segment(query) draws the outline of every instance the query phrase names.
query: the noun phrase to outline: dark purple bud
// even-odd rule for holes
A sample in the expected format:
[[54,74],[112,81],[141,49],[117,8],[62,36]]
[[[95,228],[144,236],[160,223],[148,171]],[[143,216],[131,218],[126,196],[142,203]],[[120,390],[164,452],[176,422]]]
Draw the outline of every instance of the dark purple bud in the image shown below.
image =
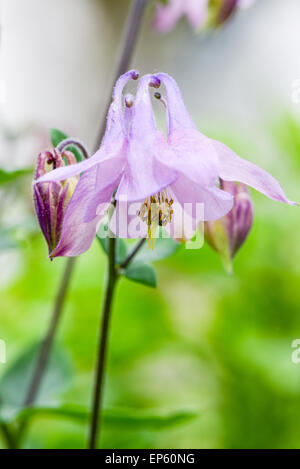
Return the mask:
[[[38,220],[42,231],[48,245],[50,259],[51,253],[57,245],[59,241],[65,212],[72,195],[79,179],[80,178],[76,176],[63,181],[55,182],[46,182],[34,184],[33,193],[35,208]],[[61,153],[56,149],[50,151],[46,151],[39,154],[35,174],[35,179],[37,179],[53,169],[64,166],[67,164],[76,164],[76,159],[74,154],[69,151],[65,151]]]
[[221,0],[221,4],[218,10],[217,15],[216,21],[217,25],[221,25],[229,19],[236,9],[238,5],[239,1],[240,0]]
[[155,75],[151,76],[151,79],[149,83],[149,86],[156,88],[159,88],[161,84],[161,80],[156,76]]
[[136,80],[139,78],[139,72],[136,70],[132,70],[131,73],[131,79]]
[[234,204],[232,210],[222,218],[214,221],[205,222],[205,239],[210,245],[221,257],[227,270],[232,272],[232,262],[234,257],[239,249],[245,241],[251,228],[253,220],[253,206],[247,186],[245,184],[225,181],[221,180],[220,188],[234,195]]

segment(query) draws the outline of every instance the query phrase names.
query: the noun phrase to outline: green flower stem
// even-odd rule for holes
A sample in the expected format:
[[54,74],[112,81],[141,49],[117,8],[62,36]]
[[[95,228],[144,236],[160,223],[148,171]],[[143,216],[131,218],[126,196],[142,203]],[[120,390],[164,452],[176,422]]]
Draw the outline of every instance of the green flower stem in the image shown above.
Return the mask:
[[0,424],[0,429],[2,432],[3,436],[8,448],[11,449],[17,448],[16,447],[15,435],[10,431],[10,430],[7,424],[3,423]]
[[[109,324],[111,311],[115,288],[118,277],[118,272],[116,264],[116,239],[112,237],[109,240],[108,258],[109,260],[108,275],[103,305],[101,321],[101,330],[99,339],[95,381],[93,395],[92,414],[89,435],[89,449],[95,449],[100,434],[99,423],[101,419],[103,397],[103,390],[104,376],[107,348],[107,341],[109,329]],[[124,39],[122,42],[122,47],[113,81],[112,90],[116,80],[124,73],[128,70],[133,53],[144,12],[146,6],[150,0],[133,0],[131,8],[128,16]],[[96,142],[96,149],[100,146],[107,122],[104,120]],[[111,91],[105,113],[106,117],[110,105],[112,92]],[[128,264],[132,259],[135,254],[130,258]]]
[[115,261],[116,247],[116,238],[111,237],[109,240],[108,257],[109,263],[107,280],[101,318],[101,329],[98,346],[98,350],[96,368],[96,373],[93,397],[92,417],[91,421],[89,441],[89,448],[93,450],[96,446],[96,443],[99,436],[99,422],[101,410],[103,393],[104,370],[106,361],[108,332],[109,328],[110,316],[114,294],[116,284],[118,277]]
[[99,424],[101,419],[104,387],[104,376],[107,351],[107,346],[109,329],[110,319],[115,289],[119,276],[120,268],[124,268],[128,266],[145,243],[145,238],[138,242],[124,262],[119,267],[116,263],[116,238],[113,237],[109,238],[108,257],[108,272],[104,298],[101,317],[101,329],[98,345],[98,350],[96,368],[96,373],[93,396],[92,418],[91,420],[89,440],[89,449],[95,449],[100,435],[100,430],[101,426]]
[[146,238],[142,238],[136,245],[126,259],[120,264],[119,268],[121,269],[125,269],[138,252],[143,246],[146,240]]

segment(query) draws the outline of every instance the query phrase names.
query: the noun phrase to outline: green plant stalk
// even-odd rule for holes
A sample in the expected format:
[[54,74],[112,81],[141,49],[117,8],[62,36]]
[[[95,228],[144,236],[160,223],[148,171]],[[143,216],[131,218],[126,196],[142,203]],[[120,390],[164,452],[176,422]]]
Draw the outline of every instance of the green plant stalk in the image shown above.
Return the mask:
[[0,426],[3,436],[8,448],[11,449],[17,448],[16,447],[16,438],[14,434],[11,431],[7,424],[3,423],[1,423]]
[[108,335],[111,311],[115,288],[118,277],[115,261],[116,245],[116,238],[109,238],[108,260],[109,262],[107,279],[105,293],[102,310],[101,321],[101,330],[99,339],[94,390],[93,397],[93,402],[91,423],[89,441],[89,448],[94,450],[99,434],[99,423],[101,408],[103,399],[103,390],[104,372],[106,360]]
[[89,439],[89,449],[95,449],[98,440],[100,436],[100,426],[99,424],[101,419],[103,398],[104,386],[104,379],[109,329],[111,313],[115,290],[120,273],[120,269],[124,266],[128,266],[135,256],[144,245],[145,239],[139,241],[125,260],[119,267],[116,263],[116,238],[113,237],[109,238],[108,257],[108,271],[105,290],[105,294],[102,308],[100,332],[98,344],[98,349],[96,367],[96,372],[93,395],[93,399],[90,430]]
[[[115,289],[118,277],[118,269],[116,265],[116,239],[111,236],[109,240],[108,259],[108,274],[102,310],[98,349],[92,407],[92,413],[89,434],[89,449],[95,449],[98,439],[100,435],[99,422],[101,418],[103,398],[103,389],[109,328],[110,318]],[[144,12],[146,6],[150,0],[133,0],[130,11],[128,16],[122,48],[114,77],[112,89],[116,80],[124,73],[128,70],[133,53]],[[97,140],[97,145],[100,146],[105,127],[107,122],[104,121]],[[106,115],[111,101],[111,93],[107,106],[105,115]],[[131,256],[126,265],[130,263],[137,251]]]

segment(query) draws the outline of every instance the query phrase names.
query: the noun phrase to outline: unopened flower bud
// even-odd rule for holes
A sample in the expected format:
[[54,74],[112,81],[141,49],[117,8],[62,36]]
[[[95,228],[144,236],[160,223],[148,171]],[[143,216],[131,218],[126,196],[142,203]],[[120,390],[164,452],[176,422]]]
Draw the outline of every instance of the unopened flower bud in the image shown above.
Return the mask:
[[246,239],[252,225],[253,217],[253,206],[247,186],[245,184],[225,181],[221,180],[221,188],[234,196],[234,204],[232,210],[223,217],[217,220],[205,222],[205,239],[214,250],[220,255],[227,270],[232,273],[232,262],[235,255]]
[[[65,212],[79,179],[79,175],[62,181],[45,182],[35,183],[33,187],[33,194],[36,213],[42,231],[48,245],[50,259],[52,254],[60,239]],[[57,168],[76,163],[76,159],[73,153],[69,151],[65,151],[62,153],[56,149],[50,151],[46,151],[39,154],[35,174],[35,180],[52,170]]]
[[221,0],[220,5],[217,11],[217,15],[216,20],[217,25],[220,25],[226,22],[234,12],[239,4],[239,0]]

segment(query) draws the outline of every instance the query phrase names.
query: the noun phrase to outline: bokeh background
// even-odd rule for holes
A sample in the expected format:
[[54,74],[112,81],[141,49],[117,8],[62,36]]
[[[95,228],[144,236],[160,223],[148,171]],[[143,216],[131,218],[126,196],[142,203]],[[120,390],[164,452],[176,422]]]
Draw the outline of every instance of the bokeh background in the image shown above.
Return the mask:
[[[298,242],[300,221],[298,209],[271,201],[253,191],[255,210],[254,226],[246,243],[236,257],[233,276],[226,274],[217,255],[206,245],[201,250],[185,250],[183,246],[171,257],[157,263],[158,289],[151,289],[123,279],[119,286],[113,314],[105,395],[105,417],[101,446],[108,448],[300,448],[300,365],[292,362],[292,342],[300,336],[300,250]],[[300,153],[300,31],[299,27],[300,5],[298,0],[258,0],[250,9],[240,12],[220,29],[195,35],[183,19],[168,36],[157,36],[151,29],[151,7],[146,16],[132,65],[144,73],[161,70],[172,74],[179,83],[187,106],[202,131],[229,144],[242,156],[261,165],[280,180],[290,198],[299,201]],[[33,167],[39,151],[49,146],[48,127],[56,127],[83,140],[92,148],[106,102],[129,1],[120,0],[1,0],[0,116],[0,168],[9,171]],[[34,346],[46,332],[53,300],[65,262],[62,258],[49,263],[46,246],[35,219],[31,198],[31,178],[30,174],[9,182],[0,177],[0,338],[7,343],[7,362],[0,365],[0,395],[10,406],[21,402],[28,382],[26,364]],[[98,326],[106,258],[96,241],[91,249],[77,260],[46,383],[39,399],[40,405],[65,405],[84,410],[90,403]],[[32,416],[23,448],[84,448],[87,432],[86,419],[43,411]]]

